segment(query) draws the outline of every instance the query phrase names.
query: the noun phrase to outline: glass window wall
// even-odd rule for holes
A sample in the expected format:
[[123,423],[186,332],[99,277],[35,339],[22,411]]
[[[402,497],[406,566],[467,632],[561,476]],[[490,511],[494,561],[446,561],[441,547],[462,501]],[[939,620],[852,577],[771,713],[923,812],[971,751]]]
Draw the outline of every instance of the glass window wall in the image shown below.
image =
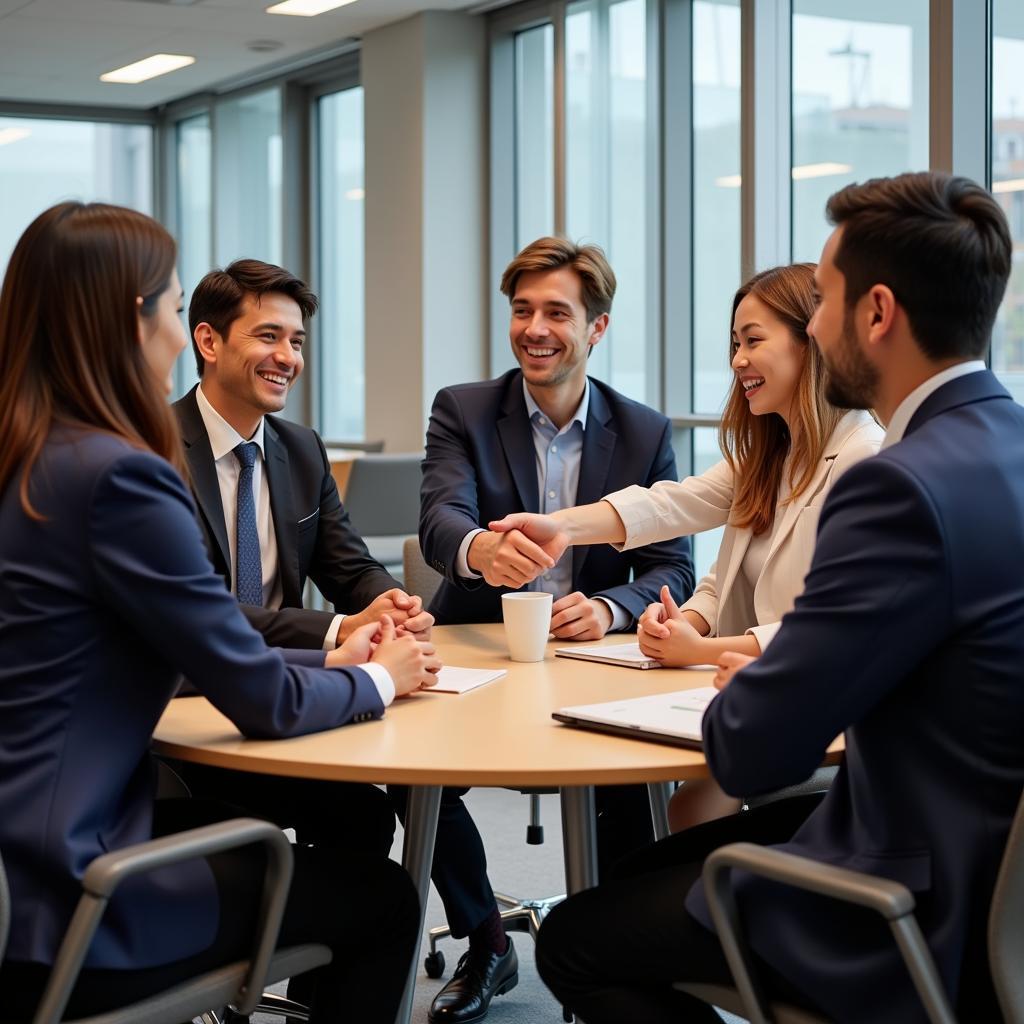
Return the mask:
[[1012,271],[1006,295],[996,322],[992,343],[991,366],[1019,403],[1024,401],[1024,7],[1016,0],[993,0],[992,99],[992,191],[1006,212],[1014,245]]
[[215,217],[215,262],[222,267],[236,258],[254,258],[277,264],[282,263],[282,142],[280,89],[274,88],[219,102],[214,114]]
[[319,130],[319,261],[318,286],[321,305],[316,321],[316,348],[320,393],[320,431],[329,440],[362,440],[365,428],[364,321],[364,164],[363,89],[358,87],[326,95],[318,101],[317,114]]
[[792,67],[793,164],[792,177],[793,259],[817,261],[830,230],[824,215],[825,202],[830,194],[850,182],[928,168],[929,71],[928,64],[929,0],[903,0],[898,4],[865,4],[859,0],[793,0]]
[[0,247],[0,273],[1,277],[14,246],[27,225],[42,211],[62,200],[103,201],[153,213],[152,130],[151,126],[72,120],[55,120],[0,116]]
[[518,33],[515,38],[515,221],[516,251],[538,237],[551,234],[554,230],[554,34],[552,25],[546,24]]
[[566,55],[566,234],[573,240],[595,242],[604,249],[618,279],[610,329],[590,359],[590,371],[633,399],[647,400],[647,353],[656,342],[649,327],[648,204],[655,201],[648,186],[648,125],[646,36],[647,12],[645,0],[578,0],[567,7],[565,23]]

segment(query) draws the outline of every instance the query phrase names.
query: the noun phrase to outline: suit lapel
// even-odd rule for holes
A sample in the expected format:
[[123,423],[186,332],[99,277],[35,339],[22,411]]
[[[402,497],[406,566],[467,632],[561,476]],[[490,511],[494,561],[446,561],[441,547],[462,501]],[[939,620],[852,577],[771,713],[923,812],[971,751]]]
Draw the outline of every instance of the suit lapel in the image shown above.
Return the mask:
[[930,394],[914,413],[905,431],[904,437],[912,433],[931,418],[961,405],[994,398],[1011,398],[1009,393],[989,369],[965,374],[946,383]]
[[840,420],[829,439],[827,447],[811,482],[799,497],[785,506],[779,528],[773,540],[764,564],[765,569],[792,531],[801,513],[821,490],[828,476],[832,471],[836,457],[849,435],[866,421],[867,413],[849,412]]
[[218,479],[210,442],[197,405],[194,389],[176,404],[191,481],[191,487],[206,528],[207,537],[212,539],[214,562],[219,553],[220,564],[215,567],[227,577],[229,588],[231,584],[232,566]]
[[[597,386],[591,381],[589,404],[586,427],[584,433],[582,453],[576,499],[576,504],[586,504],[598,501],[606,492],[606,484],[617,439],[617,432],[608,425],[612,419],[611,412],[603,395]],[[584,563],[590,551],[591,545],[573,547],[572,579],[575,590]]]
[[268,417],[264,422],[265,467],[278,554],[278,569],[281,579],[283,595],[283,606],[288,607],[301,607],[298,532],[297,518],[295,513],[291,482],[290,463],[287,451]]
[[516,486],[522,509],[528,512],[536,512],[540,509],[536,467],[536,457],[531,426],[522,392],[522,376],[518,372],[510,376],[509,386],[502,404],[501,415],[497,424],[498,435],[511,474]]

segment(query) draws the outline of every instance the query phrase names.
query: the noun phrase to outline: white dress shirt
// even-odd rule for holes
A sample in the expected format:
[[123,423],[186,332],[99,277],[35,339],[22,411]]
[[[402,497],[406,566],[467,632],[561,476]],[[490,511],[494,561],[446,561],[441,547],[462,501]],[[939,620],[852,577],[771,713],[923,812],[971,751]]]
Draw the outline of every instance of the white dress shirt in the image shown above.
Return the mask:
[[[236,593],[237,561],[237,494],[240,466],[233,450],[240,444],[253,441],[260,451],[253,467],[253,496],[256,512],[263,582],[263,607],[274,610],[280,609],[283,601],[283,588],[278,570],[278,551],[270,502],[269,487],[264,485],[264,467],[265,459],[264,436],[265,421],[262,417],[252,437],[244,438],[217,412],[205,396],[201,384],[196,391],[197,405],[209,439],[216,470],[228,542],[232,593]],[[361,666],[371,677],[385,706],[391,703],[395,695],[395,688],[389,673],[380,665],[372,663]],[[328,651],[336,647],[339,628],[344,615],[338,614],[332,620],[323,642],[323,650]]]
[[909,423],[918,409],[931,394],[947,383],[959,377],[987,369],[983,360],[970,360],[950,367],[933,375],[906,396],[893,413],[880,448],[884,449],[902,440]]

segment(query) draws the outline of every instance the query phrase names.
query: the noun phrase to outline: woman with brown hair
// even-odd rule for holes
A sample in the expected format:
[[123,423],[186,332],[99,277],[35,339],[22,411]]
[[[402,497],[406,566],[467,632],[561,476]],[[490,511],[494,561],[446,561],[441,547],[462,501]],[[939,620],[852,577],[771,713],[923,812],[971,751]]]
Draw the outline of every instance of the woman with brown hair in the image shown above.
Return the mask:
[[[730,352],[734,378],[718,435],[724,458],[703,474],[678,482],[662,481],[649,488],[634,486],[605,496],[601,502],[555,512],[545,524],[517,515],[491,528],[521,528],[536,540],[559,531],[562,540],[574,545],[607,542],[624,549],[725,526],[718,558],[689,599],[679,608],[664,588],[661,603],[650,605],[638,622],[640,649],[669,667],[714,663],[726,651],[757,657],[771,640],[802,587],[813,553],[818,514],[832,484],[854,463],[877,452],[884,433],[867,411],[846,411],[830,403],[826,394],[827,374],[820,354],[805,330],[815,310],[814,265],[804,263],[764,270],[740,287],[733,300]],[[673,828],[681,828],[735,810],[739,805],[710,782],[683,786],[671,806]]]
[[[153,837],[232,815],[231,810],[194,801],[156,801],[149,737],[184,673],[247,737],[275,738],[316,731],[382,715],[390,697],[429,682],[438,665],[431,648],[380,623],[385,639],[373,650],[371,627],[331,654],[268,649],[208,561],[185,482],[175,421],[166,401],[174,360],[185,345],[173,240],[157,222],[137,212],[107,205],[67,202],[45,211],[26,230],[14,250],[0,295],[0,779],[0,847],[11,895],[11,933],[0,975],[7,1020],[30,1019],[80,891],[81,876],[94,857]],[[69,1007],[70,1015],[94,1014],[156,993],[196,973],[249,954],[261,871],[260,858],[245,850],[161,869],[122,885],[102,920]],[[407,875],[384,858],[325,859],[317,849],[299,848],[281,943],[322,942],[333,948],[334,962],[314,976],[312,1021],[338,1020],[344,1011],[361,1020],[393,1020],[418,932],[417,900]]]

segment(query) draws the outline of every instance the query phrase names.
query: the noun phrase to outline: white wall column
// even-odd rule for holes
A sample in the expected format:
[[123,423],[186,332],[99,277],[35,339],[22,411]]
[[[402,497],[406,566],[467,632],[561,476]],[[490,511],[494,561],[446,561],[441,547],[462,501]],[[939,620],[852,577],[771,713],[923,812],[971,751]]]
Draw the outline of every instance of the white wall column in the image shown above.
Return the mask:
[[487,254],[486,35],[484,18],[457,13],[426,12],[366,34],[362,41],[361,70],[365,108],[366,437],[385,440],[388,451],[417,450],[423,447],[424,430],[434,393],[445,385],[480,379],[486,374],[487,330]]

